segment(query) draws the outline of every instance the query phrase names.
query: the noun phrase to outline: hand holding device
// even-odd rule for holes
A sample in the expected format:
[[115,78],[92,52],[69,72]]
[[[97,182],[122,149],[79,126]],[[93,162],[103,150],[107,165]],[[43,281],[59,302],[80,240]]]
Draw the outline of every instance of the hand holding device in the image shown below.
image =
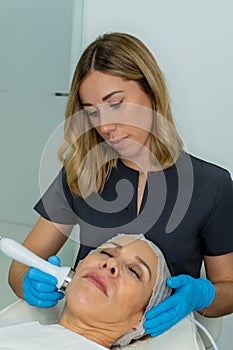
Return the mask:
[[34,306],[45,307],[50,307],[56,304],[65,295],[60,291],[64,291],[71,280],[74,272],[70,267],[60,267],[60,261],[58,257],[50,257],[47,262],[14,240],[8,238],[0,237],[0,250],[9,257],[17,261],[30,267],[24,278],[23,288],[25,300],[30,304]]
[[[28,271],[24,277],[23,287],[24,297],[28,304],[44,308],[48,308],[53,306],[57,304],[59,300],[64,297],[64,293],[58,290],[57,285],[58,281],[57,278],[48,273],[44,272],[39,269],[32,267],[30,267]],[[48,261],[55,266],[60,266],[60,259],[56,256],[51,256]]]

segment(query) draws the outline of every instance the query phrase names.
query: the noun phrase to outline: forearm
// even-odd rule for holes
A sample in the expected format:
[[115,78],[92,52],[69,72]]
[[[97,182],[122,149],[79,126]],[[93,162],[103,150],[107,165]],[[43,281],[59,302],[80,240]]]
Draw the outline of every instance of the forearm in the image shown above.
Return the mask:
[[28,267],[22,264],[15,261],[13,261],[10,268],[9,273],[8,282],[12,289],[18,297],[23,299],[23,291],[22,286],[24,278],[24,276],[28,270]]
[[198,310],[203,316],[210,317],[218,317],[226,315],[233,313],[233,282],[216,282],[218,283],[214,283],[215,291],[216,289],[216,295],[212,304],[208,307],[206,309]]

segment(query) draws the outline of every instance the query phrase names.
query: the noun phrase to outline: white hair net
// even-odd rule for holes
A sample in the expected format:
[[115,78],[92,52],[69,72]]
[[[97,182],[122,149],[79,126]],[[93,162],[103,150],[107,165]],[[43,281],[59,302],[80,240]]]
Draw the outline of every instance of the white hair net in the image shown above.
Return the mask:
[[167,279],[171,276],[164,257],[162,253],[158,247],[154,243],[149,240],[145,238],[143,234],[133,234],[127,235],[123,234],[119,234],[118,236],[112,238],[112,239],[123,235],[127,236],[131,236],[135,239],[139,239],[145,241],[152,249],[155,253],[158,259],[157,264],[157,276],[153,290],[149,301],[146,308],[139,326],[137,330],[131,330],[127,333],[118,339],[114,342],[113,346],[124,346],[129,344],[133,340],[139,339],[145,335],[145,331],[143,327],[143,324],[145,320],[145,313],[153,307],[157,305],[165,299],[171,294],[171,290],[166,284]]

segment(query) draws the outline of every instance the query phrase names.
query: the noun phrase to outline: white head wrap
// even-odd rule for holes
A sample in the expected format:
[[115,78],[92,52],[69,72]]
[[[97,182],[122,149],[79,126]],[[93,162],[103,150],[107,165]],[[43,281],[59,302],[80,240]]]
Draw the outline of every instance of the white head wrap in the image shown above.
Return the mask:
[[[137,330],[131,330],[127,333],[115,341],[113,345],[116,346],[123,346],[127,345],[134,339],[139,339],[145,335],[145,331],[143,327],[143,324],[145,320],[145,313],[168,297],[171,293],[171,290],[166,284],[167,279],[171,276],[169,271],[164,257],[162,253],[158,247],[154,243],[149,240],[145,238],[143,234],[134,234],[128,235],[125,236],[131,236],[135,239],[139,239],[145,241],[152,249],[155,253],[158,259],[157,264],[157,276],[153,290],[149,301],[146,308],[139,326]],[[114,238],[125,235],[124,234],[120,234]]]

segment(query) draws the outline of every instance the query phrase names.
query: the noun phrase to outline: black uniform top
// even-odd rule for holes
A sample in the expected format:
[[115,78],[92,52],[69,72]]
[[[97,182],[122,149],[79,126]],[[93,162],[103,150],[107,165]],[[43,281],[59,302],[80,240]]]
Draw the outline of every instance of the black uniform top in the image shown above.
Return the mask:
[[80,225],[80,247],[76,263],[86,255],[90,250],[118,233],[142,233],[156,244],[163,252],[172,275],[188,274],[194,277],[199,277],[202,260],[204,255],[212,256],[225,254],[233,251],[233,183],[229,173],[224,169],[194,157],[184,152],[179,158],[175,165],[162,171],[149,172],[140,212],[137,216],[137,197],[139,172],[127,167],[119,159],[117,167],[113,169],[103,190],[100,194],[94,193],[85,199],[71,193],[67,184],[65,171],[63,167],[55,180],[34,208],[41,216],[56,223]]

